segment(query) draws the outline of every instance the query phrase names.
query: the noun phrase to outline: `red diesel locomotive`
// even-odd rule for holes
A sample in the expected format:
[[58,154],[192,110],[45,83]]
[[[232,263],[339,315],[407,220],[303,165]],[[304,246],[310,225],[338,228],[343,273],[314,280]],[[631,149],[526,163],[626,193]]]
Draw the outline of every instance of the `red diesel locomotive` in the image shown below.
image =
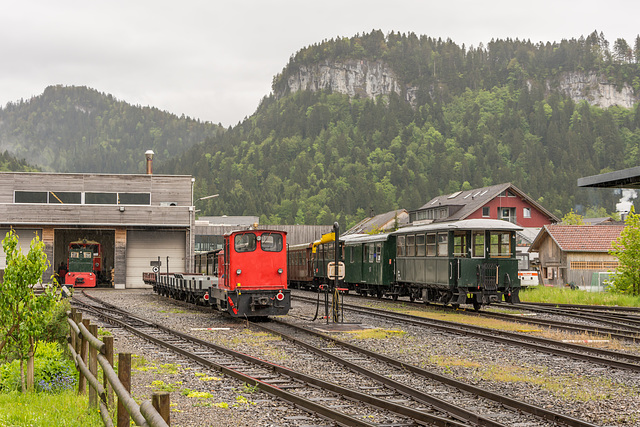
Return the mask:
[[244,230],[225,234],[223,250],[196,255],[196,273],[157,273],[143,275],[145,282],[152,285],[154,290],[158,294],[201,305],[208,305],[217,310],[227,313],[233,317],[260,317],[286,314],[290,308],[290,292],[287,286],[287,268],[286,233],[281,231],[267,230]]
[[69,256],[67,260],[67,272],[64,278],[64,284],[76,287],[96,287],[98,281],[102,278],[103,272],[102,248],[100,243],[90,240],[85,239],[74,241],[69,244]]

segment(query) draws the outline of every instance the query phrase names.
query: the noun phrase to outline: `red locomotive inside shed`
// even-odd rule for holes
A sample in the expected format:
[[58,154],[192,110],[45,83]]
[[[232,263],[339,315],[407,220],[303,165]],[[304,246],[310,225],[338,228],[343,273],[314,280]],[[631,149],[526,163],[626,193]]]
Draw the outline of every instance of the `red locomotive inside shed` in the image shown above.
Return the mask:
[[74,241],[69,244],[69,256],[67,262],[67,272],[64,279],[64,284],[76,287],[95,287],[103,275],[102,266],[103,268],[102,249],[100,242],[84,239],[82,240]]

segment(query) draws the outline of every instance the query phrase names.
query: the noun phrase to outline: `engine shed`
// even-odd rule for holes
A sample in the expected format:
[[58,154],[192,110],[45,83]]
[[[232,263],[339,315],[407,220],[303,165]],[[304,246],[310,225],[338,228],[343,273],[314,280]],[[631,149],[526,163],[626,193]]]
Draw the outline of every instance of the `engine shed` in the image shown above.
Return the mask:
[[[142,279],[142,272],[150,270],[152,262],[160,259],[162,270],[168,265],[172,271],[189,271],[193,264],[194,233],[193,177],[186,175],[120,174],[0,172],[0,240],[12,227],[18,236],[23,253],[27,253],[32,239],[37,234],[45,244],[45,252],[51,265],[43,277],[44,282],[49,282],[51,276],[57,273],[59,265],[68,263],[68,248],[72,241],[95,241],[100,243],[105,285],[120,288],[135,288],[146,287]],[[4,271],[6,261],[4,252],[0,246],[0,273]]]

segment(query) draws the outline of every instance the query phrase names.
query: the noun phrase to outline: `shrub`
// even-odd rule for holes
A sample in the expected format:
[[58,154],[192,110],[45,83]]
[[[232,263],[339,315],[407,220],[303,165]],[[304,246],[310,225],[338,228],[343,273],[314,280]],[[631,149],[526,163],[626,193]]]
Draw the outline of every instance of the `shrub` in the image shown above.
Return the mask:
[[[42,392],[57,393],[74,388],[77,382],[77,376],[74,363],[65,357],[64,353],[58,344],[54,342],[50,343],[39,341],[36,350],[34,357],[34,373],[35,391]],[[0,366],[0,392],[21,391],[20,364],[20,360],[14,360],[11,362]]]

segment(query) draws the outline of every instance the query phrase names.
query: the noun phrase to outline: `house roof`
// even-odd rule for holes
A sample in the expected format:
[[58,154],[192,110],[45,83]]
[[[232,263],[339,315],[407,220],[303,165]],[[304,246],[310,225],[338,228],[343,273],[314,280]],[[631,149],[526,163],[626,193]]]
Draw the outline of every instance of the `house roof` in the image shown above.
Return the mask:
[[394,223],[397,215],[399,227],[408,223],[408,212],[404,209],[399,209],[374,216],[370,218],[365,218],[353,227],[342,234],[345,235],[367,233],[372,231],[375,229],[384,230]]
[[578,187],[590,187],[613,188],[640,188],[640,166],[630,168],[602,174],[579,178],[577,182]]
[[607,252],[612,249],[612,242],[618,239],[625,225],[545,225],[540,232],[531,246],[530,251],[538,251],[543,240],[548,236],[565,252]]
[[439,196],[432,199],[417,210],[423,210],[440,206],[449,206],[460,208],[444,220],[448,221],[465,219],[470,215],[475,212],[507,189],[523,199],[550,218],[553,221],[558,222],[561,220],[547,210],[511,183],[501,184],[464,191],[460,191],[455,193]]

